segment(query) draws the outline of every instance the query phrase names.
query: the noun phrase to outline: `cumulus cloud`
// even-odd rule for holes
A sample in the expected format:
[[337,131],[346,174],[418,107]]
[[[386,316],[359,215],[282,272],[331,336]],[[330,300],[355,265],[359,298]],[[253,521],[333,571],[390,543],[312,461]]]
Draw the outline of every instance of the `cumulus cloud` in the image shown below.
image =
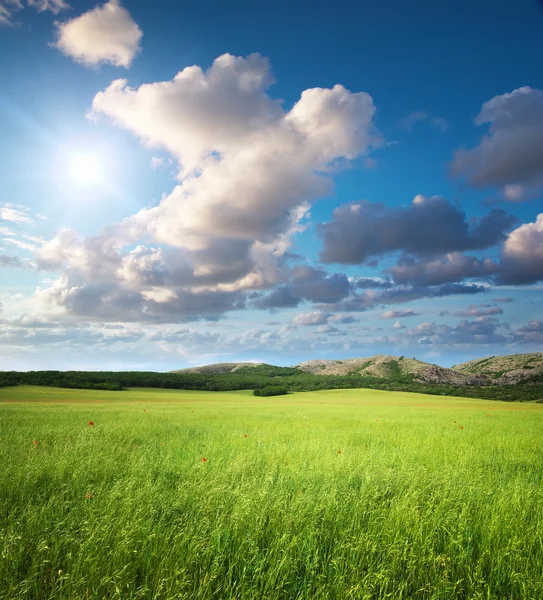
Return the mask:
[[505,242],[500,260],[501,270],[499,278],[503,283],[516,284],[529,284],[543,279],[543,213],[540,213],[534,223],[527,223],[520,226],[509,234]]
[[436,298],[455,295],[470,295],[488,292],[489,287],[478,284],[450,283],[439,286],[399,286],[384,290],[372,290],[362,293],[352,290],[351,294],[337,303],[326,306],[329,310],[350,312],[367,311],[380,306],[399,304],[425,298]]
[[314,311],[316,312],[305,313],[301,313],[295,316],[292,321],[293,324],[299,326],[312,326],[323,325],[327,324],[330,314],[320,311]]
[[517,220],[500,209],[494,209],[479,219],[470,223],[463,211],[440,196],[426,197],[418,195],[408,207],[388,207],[381,203],[357,202],[340,206],[335,210],[331,221],[319,226],[319,233],[323,240],[322,261],[328,263],[359,264],[394,251],[402,251],[414,254],[438,254],[487,248],[504,240],[507,231]]
[[335,314],[330,316],[329,321],[338,324],[352,324],[356,323],[360,320],[352,315],[342,314]]
[[417,316],[420,314],[415,311],[411,309],[405,310],[389,310],[384,312],[381,316],[381,318],[386,319],[393,319],[404,318],[413,316]]
[[465,177],[470,185],[480,188],[491,187],[500,187],[505,200],[515,202],[530,198],[543,186],[543,91],[526,86],[493,98],[485,103],[475,121],[476,125],[489,125],[488,133],[483,136],[478,146],[469,150],[463,149],[457,151],[451,164],[451,170],[454,175]]
[[400,127],[407,131],[411,131],[418,123],[426,122],[433,128],[443,133],[444,133],[448,130],[449,126],[446,120],[440,117],[436,117],[425,111],[415,111],[411,113],[400,122]]
[[56,45],[63,53],[88,66],[94,66],[105,63],[128,68],[136,55],[140,50],[140,41],[143,34],[141,30],[132,18],[129,12],[120,4],[119,0],[111,0],[75,18],[59,24],[58,28]]
[[346,275],[338,273],[329,274],[323,270],[307,266],[296,266],[290,272],[290,279],[268,292],[257,294],[251,301],[256,308],[271,310],[298,306],[302,301],[315,302],[325,304],[336,303],[351,293],[352,285]]
[[395,266],[388,269],[395,283],[402,285],[408,284],[417,285],[436,285],[460,281],[470,278],[483,278],[495,274],[499,271],[499,265],[492,260],[463,254],[458,252],[453,252],[439,258],[427,260],[418,260],[409,255],[402,255]]
[[132,90],[123,79],[115,82],[93,100],[93,116],[104,115],[133,132],[145,143],[168,150],[179,161],[180,184],[155,207],[144,210],[92,238],[81,239],[73,232],[61,232],[36,255],[39,266],[46,268],[65,268],[62,276],[40,297],[77,314],[98,312],[105,318],[123,312],[144,318],[194,318],[200,305],[202,315],[213,315],[242,306],[247,298],[260,307],[296,306],[300,301],[336,302],[348,294],[351,286],[346,276],[288,264],[292,236],[304,229],[304,220],[312,202],[333,190],[330,174],[336,166],[364,154],[383,142],[373,123],[374,107],[371,97],[364,92],[352,93],[339,84],[330,89],[317,88],[303,92],[299,101],[288,112],[267,91],[273,80],[268,60],[257,54],[244,58],[227,55],[218,58],[206,72],[196,66],[185,68],[171,81],[146,84]]
[[437,325],[432,322],[424,322],[411,329],[407,329],[402,335],[409,341],[419,344],[447,346],[482,344],[502,344],[507,342],[508,338],[501,330],[502,326],[496,318],[482,316],[471,320],[463,320],[454,326],[444,325]]
[[[391,276],[396,285],[412,285],[417,286],[442,284],[460,282],[471,278],[484,279],[497,284],[531,284],[543,279],[543,214],[539,214],[535,222],[522,224],[505,236],[504,242],[498,260],[476,257],[457,252],[452,252],[436,258],[419,259],[407,254],[402,254],[395,265],[386,270]],[[511,302],[512,298],[499,298],[497,302]]]

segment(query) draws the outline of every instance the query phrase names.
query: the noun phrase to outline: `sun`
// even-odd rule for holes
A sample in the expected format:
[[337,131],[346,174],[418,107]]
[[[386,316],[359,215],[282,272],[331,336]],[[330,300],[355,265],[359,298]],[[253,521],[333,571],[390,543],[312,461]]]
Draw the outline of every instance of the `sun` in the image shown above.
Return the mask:
[[97,184],[103,181],[104,170],[102,160],[98,154],[86,153],[78,153],[69,157],[68,162],[68,172],[69,176],[75,183],[87,186]]

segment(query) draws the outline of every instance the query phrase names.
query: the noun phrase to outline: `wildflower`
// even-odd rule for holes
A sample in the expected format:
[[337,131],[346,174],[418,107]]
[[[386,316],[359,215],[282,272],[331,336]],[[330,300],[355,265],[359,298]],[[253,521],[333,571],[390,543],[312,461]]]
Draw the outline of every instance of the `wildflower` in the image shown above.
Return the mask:
[[37,446],[38,445],[38,441],[36,440],[34,440],[33,443],[33,445]]
[[341,452],[341,451],[339,448],[337,453],[340,454]]
[[376,419],[376,422],[380,421],[378,420],[380,419]]
[[207,462],[207,458],[205,457],[203,457],[202,460],[202,462]]
[[87,493],[85,496],[86,499],[90,499],[92,498],[92,494],[91,493]]
[[94,422],[93,421],[89,421],[89,426],[93,426],[94,424]]
[[463,430],[465,428],[462,426],[458,426],[458,428]]
[[244,437],[247,438],[248,437],[247,434],[244,434]]
[[454,420],[455,425],[456,424],[456,420]]

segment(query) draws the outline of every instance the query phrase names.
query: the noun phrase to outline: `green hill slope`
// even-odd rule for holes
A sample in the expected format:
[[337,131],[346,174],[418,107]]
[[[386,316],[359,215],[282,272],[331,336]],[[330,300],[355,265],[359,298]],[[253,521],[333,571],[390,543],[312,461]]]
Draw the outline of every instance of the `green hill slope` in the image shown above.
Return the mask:
[[491,380],[495,384],[510,385],[522,382],[535,381],[543,381],[543,353],[529,353],[527,354],[519,354],[499,356],[494,356],[487,358],[474,360],[459,364],[454,366],[453,369],[467,375],[482,376]]
[[359,375],[377,377],[385,379],[396,379],[403,376],[410,376],[416,381],[426,383],[434,383],[458,385],[462,386],[471,385],[484,385],[485,379],[475,374],[465,373],[455,370],[428,363],[412,358],[383,355],[377,355],[372,357],[343,360],[313,360],[296,365],[300,370],[317,375]]

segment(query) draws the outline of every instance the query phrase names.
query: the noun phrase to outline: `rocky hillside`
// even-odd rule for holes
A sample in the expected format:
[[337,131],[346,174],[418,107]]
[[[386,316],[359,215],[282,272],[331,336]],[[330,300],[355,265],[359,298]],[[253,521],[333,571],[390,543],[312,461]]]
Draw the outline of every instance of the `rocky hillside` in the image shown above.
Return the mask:
[[543,353],[531,353],[527,354],[520,354],[497,356],[469,361],[461,364],[455,365],[452,369],[471,376],[481,376],[487,379],[488,383],[497,384],[514,384],[536,378],[543,378]]
[[[370,357],[341,360],[326,359],[309,361],[298,364],[294,368],[306,373],[317,375],[364,375],[392,380],[397,380],[406,375],[411,376],[417,383],[446,384],[459,386],[506,385],[532,381],[536,379],[543,381],[543,353],[499,356],[474,360],[447,368],[403,356],[378,355]],[[235,373],[243,368],[268,367],[273,370],[292,371],[288,373],[272,373],[276,375],[294,375],[296,371],[282,367],[275,367],[261,363],[234,362],[230,363],[218,363],[172,371],[174,373],[222,374]]]
[[446,368],[411,358],[382,355],[377,355],[372,357],[341,360],[313,360],[296,365],[300,370],[318,375],[351,375],[355,374],[394,379],[402,375],[412,375],[417,382],[436,383],[458,385],[482,385],[486,384],[486,378],[481,377],[477,374],[464,373],[456,370]]
[[212,374],[218,374],[233,373],[244,367],[254,367],[263,363],[239,362],[237,363],[216,363],[197,367],[193,367],[172,371],[172,373],[189,373]]

